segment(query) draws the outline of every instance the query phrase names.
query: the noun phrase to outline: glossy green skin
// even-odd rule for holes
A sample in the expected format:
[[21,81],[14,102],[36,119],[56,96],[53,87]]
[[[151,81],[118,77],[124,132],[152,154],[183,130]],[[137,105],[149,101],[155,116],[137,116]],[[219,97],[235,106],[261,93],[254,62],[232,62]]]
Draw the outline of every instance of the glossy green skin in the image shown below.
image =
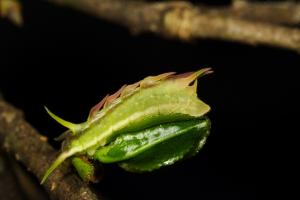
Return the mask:
[[[167,123],[137,132],[133,132],[119,136],[115,140],[103,147],[98,149],[92,158],[104,163],[118,163],[120,167],[121,167],[128,171],[135,172],[148,172],[164,166],[170,165],[184,158],[190,157],[196,154],[203,146],[210,131],[210,120],[206,117],[172,123]],[[77,158],[77,163],[73,162],[73,164],[83,180],[90,180],[92,166],[87,165],[87,163]]]
[[197,94],[193,93],[174,81],[166,81],[166,82],[156,87],[151,87],[143,90],[132,96],[131,96],[118,105],[112,112],[107,113],[105,117],[94,122],[83,132],[85,133],[79,135],[77,139],[72,141],[69,148],[72,151],[79,152],[86,151],[89,156],[93,156],[94,152],[100,147],[105,145],[110,139],[120,134],[143,129],[149,127],[167,122],[189,118],[199,117],[209,110],[208,106],[198,99]]
[[121,166],[131,171],[150,171],[161,166],[169,165],[182,158],[187,154],[197,152],[203,145],[209,133],[210,125],[208,118],[201,118],[199,119],[195,119],[184,121],[168,123],[153,127],[137,132],[122,135],[112,142],[104,147],[99,149],[94,155],[94,158],[103,163],[107,163],[120,162]]
[[[197,151],[204,143],[206,137],[210,126],[207,118],[201,118],[211,109],[208,105],[201,101],[197,96],[195,84],[190,87],[190,83],[208,70],[206,69],[195,72],[188,77],[164,80],[149,86],[142,81],[139,88],[129,95],[125,95],[118,98],[113,103],[99,111],[95,116],[82,124],[74,125],[57,117],[49,111],[47,112],[59,122],[68,127],[74,133],[64,143],[64,147],[63,151],[46,172],[42,180],[42,184],[56,167],[69,157],[79,155],[85,155],[90,159],[95,159],[105,162],[118,162],[120,166],[130,171],[150,171],[161,166],[171,164],[187,155]],[[134,151],[128,152],[122,156],[116,154],[112,156],[112,152],[123,151],[127,148],[132,147],[135,143],[140,143],[139,148]],[[150,151],[158,155],[159,159],[153,159],[152,163],[146,160]],[[85,164],[79,162],[74,164],[78,171],[84,171],[81,167]],[[173,143],[180,147],[178,152],[172,147]],[[131,134],[139,136],[140,142],[136,137],[129,138]],[[167,128],[174,127],[173,133]],[[200,131],[199,126],[205,124]],[[163,131],[156,131],[161,128]],[[177,138],[181,138],[177,142]],[[144,166],[148,165],[148,169]]]

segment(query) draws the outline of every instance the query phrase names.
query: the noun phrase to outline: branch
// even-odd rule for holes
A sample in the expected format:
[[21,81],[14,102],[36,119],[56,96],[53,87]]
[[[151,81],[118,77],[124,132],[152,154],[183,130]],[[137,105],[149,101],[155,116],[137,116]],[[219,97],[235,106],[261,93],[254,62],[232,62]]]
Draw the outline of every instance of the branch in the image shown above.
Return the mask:
[[21,6],[19,2],[19,0],[0,0],[0,18],[3,17],[8,19],[15,24],[15,25],[20,26],[23,24],[23,20],[21,10],[22,10]]
[[228,9],[226,9],[229,14],[238,17],[245,19],[261,21],[280,24],[292,25],[296,25],[300,23],[300,3],[298,2],[285,1],[275,2],[253,2],[245,0],[233,0],[233,6]]
[[[50,166],[51,162],[55,156],[56,152],[47,142],[47,138],[41,135],[30,125],[24,119],[21,112],[12,106],[0,99],[0,147],[4,147],[4,150],[14,155],[15,159],[19,161],[27,167],[27,169],[40,179],[47,168]],[[97,199],[96,195],[81,181],[77,175],[73,174],[70,170],[70,163],[67,162],[57,169],[45,184],[44,187],[52,199],[93,200]]]
[[49,0],[47,1],[63,5],[68,6],[95,16],[127,27],[132,31],[136,33],[145,32],[152,32],[170,38],[174,38],[182,40],[189,40],[201,38],[221,39],[223,40],[239,42],[250,44],[262,44],[290,49],[300,51],[300,31],[297,29],[284,27],[267,23],[246,20],[230,16],[225,16],[223,12],[216,12],[204,11],[199,8],[187,2],[155,2],[155,3],[139,1],[123,0]]

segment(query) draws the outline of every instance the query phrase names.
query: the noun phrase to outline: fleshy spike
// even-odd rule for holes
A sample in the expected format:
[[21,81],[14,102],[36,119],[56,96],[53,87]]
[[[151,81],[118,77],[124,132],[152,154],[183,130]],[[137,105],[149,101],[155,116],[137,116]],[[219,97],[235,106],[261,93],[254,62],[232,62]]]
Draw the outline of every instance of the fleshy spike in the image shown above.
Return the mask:
[[138,87],[140,83],[140,82],[140,81],[133,84],[127,85],[123,90],[120,95],[122,97],[130,94],[135,91]]
[[75,134],[81,129],[81,125],[79,124],[75,124],[67,121],[59,117],[53,113],[45,106],[45,108],[48,114],[56,121],[63,126],[70,129],[71,130],[73,134]]
[[62,133],[62,134],[55,138],[53,139],[56,141],[61,141],[65,139],[71,134],[72,134],[72,131],[70,130],[68,130]]
[[181,79],[179,74],[179,77],[178,77],[181,83],[185,85],[188,85],[194,81],[198,78],[199,78],[205,75],[213,73],[214,72],[210,69],[212,68],[203,68],[205,69],[201,69],[182,78]]
[[106,107],[109,105],[120,96],[122,92],[126,87],[128,85],[123,85],[118,91],[108,97],[105,102],[103,107],[105,108]]
[[96,114],[103,106],[109,96],[110,95],[106,95],[102,100],[91,109],[89,114],[88,121],[89,121],[94,118],[94,117]]
[[194,85],[190,86],[193,92],[197,92],[197,87],[198,83],[197,79],[196,79],[193,84]]
[[159,81],[164,80],[171,76],[175,74],[175,72],[167,72],[169,73],[165,73],[155,76],[149,76],[144,79],[140,82],[140,87],[143,88],[144,88],[157,84]]
[[69,152],[65,152],[61,154],[58,157],[51,165],[47,170],[42,179],[40,183],[41,184],[43,184],[47,179],[52,172],[65,160],[73,154],[70,154]]

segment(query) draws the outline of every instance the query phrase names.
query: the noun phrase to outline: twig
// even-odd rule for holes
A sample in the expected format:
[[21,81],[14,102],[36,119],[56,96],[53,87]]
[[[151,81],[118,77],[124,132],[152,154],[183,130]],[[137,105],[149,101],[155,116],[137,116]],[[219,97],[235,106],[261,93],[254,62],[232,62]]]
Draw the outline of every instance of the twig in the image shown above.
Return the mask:
[[19,2],[19,0],[0,0],[0,18],[3,17],[8,19],[15,24],[15,25],[20,26],[23,24],[23,20],[21,10],[22,10],[21,6]]
[[233,5],[228,9],[226,9],[229,14],[245,19],[255,20],[279,24],[296,25],[300,23],[300,2],[283,1],[277,2],[255,2],[243,0],[237,0],[233,1]]
[[[11,153],[15,158],[26,166],[28,170],[38,177],[40,179],[52,160],[55,156],[55,150],[47,143],[47,139],[41,135],[30,125],[24,119],[21,112],[4,101],[0,99],[0,147],[4,147],[5,151]],[[90,200],[94,200],[98,198],[87,186],[87,185],[80,180],[77,175],[73,174],[70,170],[70,163],[67,162],[57,169],[45,184],[44,187],[52,199],[62,199],[83,200],[81,199]]]
[[127,27],[132,31],[136,33],[143,32],[151,32],[162,35],[166,37],[184,40],[190,40],[200,38],[209,38],[240,42],[250,44],[262,44],[290,49],[300,51],[300,30],[293,28],[288,28],[272,24],[246,20],[230,16],[224,16],[224,13],[212,12],[208,11],[204,12],[197,7],[187,2],[155,2],[157,3],[125,0],[47,0],[50,2],[56,3],[74,8],[95,16],[120,24]]

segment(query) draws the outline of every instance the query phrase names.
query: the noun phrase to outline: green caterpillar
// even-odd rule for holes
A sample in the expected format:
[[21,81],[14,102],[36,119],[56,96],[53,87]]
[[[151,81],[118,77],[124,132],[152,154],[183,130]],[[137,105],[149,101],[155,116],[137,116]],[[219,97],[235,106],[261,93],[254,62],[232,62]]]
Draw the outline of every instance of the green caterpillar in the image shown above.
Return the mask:
[[62,152],[48,169],[42,179],[43,184],[50,174],[66,159],[72,157],[72,162],[82,179],[89,181],[94,180],[94,166],[88,161],[95,160],[105,163],[117,163],[126,170],[134,172],[145,172],[160,168],[160,167],[170,165],[177,161],[195,154],[201,149],[205,142],[210,130],[210,121],[205,115],[211,108],[197,97],[197,78],[212,72],[209,67],[195,72],[176,75],[172,72],[163,74],[156,76],[150,76],[134,84],[124,86],[113,95],[108,95],[100,102],[92,108],[88,117],[87,121],[80,124],[74,124],[66,121],[53,114],[46,108],[49,115],[61,124],[69,129],[59,137],[60,140],[64,139]]

